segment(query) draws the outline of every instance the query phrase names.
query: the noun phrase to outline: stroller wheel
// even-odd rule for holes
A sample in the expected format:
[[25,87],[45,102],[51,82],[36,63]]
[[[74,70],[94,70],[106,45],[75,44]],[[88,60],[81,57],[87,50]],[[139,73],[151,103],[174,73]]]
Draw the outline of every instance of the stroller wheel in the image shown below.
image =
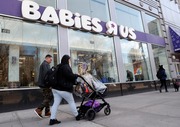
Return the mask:
[[104,110],[104,114],[106,115],[110,115],[111,111],[110,107],[108,105]]
[[91,107],[86,113],[86,118],[90,121],[94,119],[96,115],[96,113]]

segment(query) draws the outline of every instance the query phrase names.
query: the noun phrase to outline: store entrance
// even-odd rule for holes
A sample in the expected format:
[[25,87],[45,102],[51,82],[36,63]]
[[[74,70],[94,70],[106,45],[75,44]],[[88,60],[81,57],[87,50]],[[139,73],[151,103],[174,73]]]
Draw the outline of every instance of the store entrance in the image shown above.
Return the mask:
[[34,69],[35,63],[34,65],[35,61],[33,56],[20,56],[19,60],[20,68],[20,74],[19,72],[20,76],[20,80],[21,86],[32,86],[36,85],[34,83],[34,78],[35,74]]
[[36,73],[35,68],[36,67],[35,62],[38,62],[35,60],[37,52],[38,49],[36,47],[26,46],[21,46],[20,49],[19,64],[19,72],[20,70],[19,74],[21,86],[26,86],[30,87],[31,86],[35,86],[35,71]]
[[178,53],[174,53],[173,55],[172,53],[172,61],[175,67],[175,71],[178,79],[179,77],[180,79],[180,55]]
[[4,44],[0,44],[0,88],[6,87],[8,82],[8,68],[9,58],[8,60],[9,52],[9,46]]
[[180,63],[178,62],[173,62],[175,66],[175,70],[176,72],[177,78],[180,78]]

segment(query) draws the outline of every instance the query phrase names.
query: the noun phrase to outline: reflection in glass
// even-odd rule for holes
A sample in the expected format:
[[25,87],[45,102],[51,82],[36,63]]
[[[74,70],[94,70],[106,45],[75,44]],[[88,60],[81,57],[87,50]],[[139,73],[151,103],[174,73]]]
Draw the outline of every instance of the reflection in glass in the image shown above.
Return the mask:
[[[128,71],[133,72],[133,78],[135,81],[146,80],[151,80],[152,78],[150,63],[149,58],[147,47],[147,45],[143,43],[130,41],[125,40],[121,40],[122,53],[125,70],[130,70]],[[126,75],[126,72],[125,73]]]
[[170,78],[170,75],[168,63],[166,55],[166,52],[164,47],[161,47],[156,45],[152,45],[152,46],[154,57],[156,69],[156,72],[159,68],[159,65],[163,65],[163,68],[166,70],[167,78]]
[[[51,54],[53,57],[52,65],[56,65],[57,63],[57,53],[56,55],[57,50],[52,48],[50,48],[44,52],[45,51],[41,48],[33,46],[20,46],[20,54],[19,59],[20,79],[21,86],[34,86],[37,81],[39,69],[39,65],[43,62],[39,61],[42,59],[42,60],[46,58],[45,57],[44,55],[40,55],[43,51],[44,53],[42,54]],[[47,51],[49,52],[46,52]]]
[[159,19],[156,18],[152,16],[146,14],[145,18],[148,28],[150,34],[159,35],[157,36],[162,36],[161,31],[161,29]]
[[9,52],[9,46],[8,45],[4,45],[0,44],[0,87],[3,88],[1,87],[6,87],[8,80],[8,68],[9,58],[8,60]]
[[101,36],[103,35],[96,35],[88,33],[84,33],[79,31],[69,30],[69,41],[71,50],[72,66],[73,70],[77,73],[83,75],[84,70],[84,66],[87,66],[87,70],[85,70],[100,80],[105,83],[109,82],[113,82],[118,81],[118,77],[117,72],[115,58],[113,42],[112,38]]
[[117,21],[118,25],[121,25],[134,28],[135,30],[142,31],[143,33],[144,29],[143,31],[143,26],[141,16],[140,11],[138,11],[127,6],[121,4],[117,2],[116,3],[116,11]]
[[86,15],[91,17],[94,18],[98,18],[103,21],[107,21],[109,20],[109,16],[108,5],[107,0],[67,0],[67,9],[73,12],[74,13],[78,12],[79,13],[82,15]]
[[50,54],[53,56],[53,60],[52,65],[56,65],[57,61],[57,27],[55,26],[42,25],[37,23],[29,23],[20,21],[20,20],[4,18],[0,17],[0,28],[5,28],[9,30],[11,32],[4,34],[6,33],[0,33],[0,88],[10,88],[25,87],[29,87],[36,86],[38,76],[39,68],[40,65],[44,60],[45,55]]
[[56,7],[56,4],[57,0],[31,0],[37,3],[42,6],[49,6]]

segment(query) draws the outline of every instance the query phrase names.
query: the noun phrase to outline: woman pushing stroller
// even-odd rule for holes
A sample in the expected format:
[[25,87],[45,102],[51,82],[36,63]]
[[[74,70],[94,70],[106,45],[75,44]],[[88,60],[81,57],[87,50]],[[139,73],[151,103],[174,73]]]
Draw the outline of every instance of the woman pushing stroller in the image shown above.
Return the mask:
[[71,68],[70,65],[70,56],[68,55],[64,55],[61,60],[61,64],[59,66],[57,74],[57,79],[59,79],[57,84],[56,86],[52,86],[52,92],[54,97],[54,101],[53,105],[51,109],[51,115],[49,123],[49,125],[52,125],[61,123],[61,121],[58,121],[56,118],[57,111],[58,107],[62,100],[63,99],[65,99],[68,103],[72,112],[76,119],[76,120],[80,120],[80,115],[79,117],[78,113],[74,99],[72,94],[73,90],[73,85],[75,84],[76,80],[78,77],[78,75],[73,73]]

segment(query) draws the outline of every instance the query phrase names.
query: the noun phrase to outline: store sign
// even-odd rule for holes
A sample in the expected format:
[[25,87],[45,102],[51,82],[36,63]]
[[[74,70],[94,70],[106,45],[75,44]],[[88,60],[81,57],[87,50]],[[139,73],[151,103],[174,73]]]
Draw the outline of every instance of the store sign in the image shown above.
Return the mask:
[[[109,21],[109,23],[101,21],[98,22],[96,21],[97,25],[95,25],[92,28],[92,24],[95,24],[95,19],[93,19],[93,22],[91,19],[91,30],[88,31],[94,32],[93,31],[95,26],[97,27],[98,24],[99,28],[96,28],[95,27],[96,33],[104,34],[107,35],[112,36],[116,35],[122,38],[129,38],[132,36],[131,33],[132,31],[133,37],[134,38],[136,38],[135,41],[148,43],[157,45],[165,47],[165,39],[162,37],[157,36],[152,34],[146,33],[140,31],[134,30],[130,28],[122,26],[121,27],[111,21]],[[28,0],[1,0],[0,7],[0,15],[4,16],[16,17],[21,19],[23,16],[22,17],[22,12],[25,13],[30,12],[28,13],[33,13],[33,11],[24,11],[27,10],[23,6],[24,6],[24,2]],[[39,9],[36,9],[35,12],[40,18],[39,19],[33,19],[34,21],[41,20],[42,14],[46,12],[44,12],[46,8],[42,6],[40,6],[40,8],[38,4]],[[73,28],[84,29],[82,26],[81,16],[80,15],[79,18],[76,18],[76,26],[74,24]],[[60,21],[59,10],[56,10],[57,20],[60,23],[55,23],[60,25],[61,23]],[[77,14],[73,14],[73,20],[71,21],[75,21],[74,17],[78,17],[78,14],[76,13]],[[32,8],[26,8],[28,9],[33,9],[34,3],[32,5],[30,4],[27,5],[32,6]],[[52,14],[48,17],[54,19],[53,14],[49,13]],[[32,20],[32,19],[27,17],[28,20]],[[35,15],[31,14],[33,17],[34,18],[34,16]],[[108,26],[109,24],[109,28],[108,30]],[[100,29],[102,28],[102,32]],[[22,11],[22,6],[23,8],[23,10]],[[51,20],[47,21],[50,22]],[[5,32],[4,29],[3,32]],[[47,12],[46,15],[47,17]],[[81,20],[79,21],[78,21],[77,20]],[[79,22],[79,24],[77,23],[78,22]],[[88,27],[89,29],[89,24]],[[22,3],[23,1],[23,5]],[[54,21],[56,20],[52,20]],[[97,30],[99,29],[99,31]],[[99,32],[100,30],[101,32]],[[128,32],[128,36],[127,34]],[[53,10],[54,12],[54,9]],[[38,13],[39,12],[41,13]],[[25,19],[25,16],[24,17]],[[2,33],[2,30],[1,31]]]
[[10,34],[10,30],[8,29],[1,29],[1,33],[5,33]]
[[[74,15],[71,11],[64,9],[62,9],[58,11],[54,8],[50,6],[46,7],[43,12],[40,12],[39,10],[40,6],[35,2],[26,0],[27,1],[22,1],[21,10],[23,18],[34,21],[40,20],[47,23],[57,24],[58,25],[59,24],[66,27],[73,27],[77,29],[82,29],[88,31],[97,33],[101,33],[103,30],[104,29],[101,23],[102,22],[100,19],[96,18],[92,18],[88,16],[84,15],[80,15],[79,13],[74,13]],[[126,38],[131,40],[135,40],[136,38],[135,30],[132,28],[127,27],[122,25],[118,26],[115,22],[111,21],[108,21],[105,26],[106,27],[106,31],[104,32],[108,35],[115,36],[120,36],[120,38]]]

